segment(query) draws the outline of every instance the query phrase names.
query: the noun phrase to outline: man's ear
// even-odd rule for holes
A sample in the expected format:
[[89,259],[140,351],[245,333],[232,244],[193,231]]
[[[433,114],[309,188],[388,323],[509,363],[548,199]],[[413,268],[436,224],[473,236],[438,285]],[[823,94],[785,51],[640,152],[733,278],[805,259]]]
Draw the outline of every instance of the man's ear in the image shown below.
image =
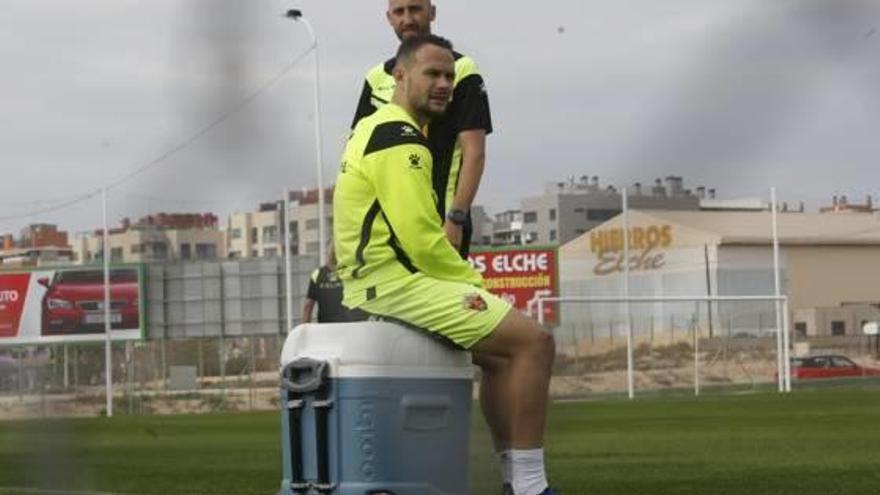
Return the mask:
[[429,22],[433,23],[435,21],[436,17],[436,5],[432,4],[431,3],[430,11]]
[[402,64],[396,64],[392,70],[392,75],[396,83],[398,84],[404,79],[405,71],[401,65]]

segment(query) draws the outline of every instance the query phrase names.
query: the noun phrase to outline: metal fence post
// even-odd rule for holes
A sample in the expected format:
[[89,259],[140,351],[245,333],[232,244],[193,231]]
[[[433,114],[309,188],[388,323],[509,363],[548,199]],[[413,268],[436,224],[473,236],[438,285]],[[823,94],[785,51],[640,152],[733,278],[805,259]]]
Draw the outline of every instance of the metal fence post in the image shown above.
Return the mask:
[[543,326],[545,322],[544,313],[544,299],[539,297],[537,300],[537,307],[538,315],[537,319],[539,324]]

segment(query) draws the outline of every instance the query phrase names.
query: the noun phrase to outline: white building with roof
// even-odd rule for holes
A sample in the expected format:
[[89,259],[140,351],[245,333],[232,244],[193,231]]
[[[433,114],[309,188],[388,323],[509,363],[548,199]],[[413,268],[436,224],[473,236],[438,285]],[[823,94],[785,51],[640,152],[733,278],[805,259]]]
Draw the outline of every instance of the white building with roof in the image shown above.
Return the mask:
[[[631,291],[632,296],[772,295],[774,291],[771,216],[769,211],[693,211],[633,210],[629,212]],[[803,213],[779,213],[778,218],[782,291],[789,296],[791,324],[797,334],[812,336],[837,335],[860,335],[865,322],[880,320],[880,218],[870,214],[838,215]],[[560,280],[562,296],[618,296],[623,294],[623,245],[622,214],[560,247]],[[705,303],[695,312],[696,303],[634,304],[632,311],[637,327],[658,330],[695,325],[708,326],[712,335],[765,334],[776,329],[774,303],[724,303],[712,304],[711,319]],[[568,304],[563,309],[563,320],[617,328],[625,321],[621,304]],[[675,321],[695,314],[699,315],[699,321]]]

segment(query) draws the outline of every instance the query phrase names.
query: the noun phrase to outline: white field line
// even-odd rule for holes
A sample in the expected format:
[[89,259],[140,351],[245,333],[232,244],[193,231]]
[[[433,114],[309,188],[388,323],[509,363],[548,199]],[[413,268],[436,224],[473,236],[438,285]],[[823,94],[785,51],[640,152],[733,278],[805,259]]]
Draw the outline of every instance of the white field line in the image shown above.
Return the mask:
[[0,486],[0,494],[12,494],[35,495],[125,495],[127,494],[118,493],[91,491],[78,491],[24,487]]

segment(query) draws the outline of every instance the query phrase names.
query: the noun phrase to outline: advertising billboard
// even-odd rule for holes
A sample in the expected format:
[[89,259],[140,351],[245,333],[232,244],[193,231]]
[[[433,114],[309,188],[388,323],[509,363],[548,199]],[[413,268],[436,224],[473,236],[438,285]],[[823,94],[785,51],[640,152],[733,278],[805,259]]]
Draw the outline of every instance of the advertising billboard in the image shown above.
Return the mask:
[[[538,247],[514,246],[481,251],[477,248],[469,255],[469,260],[474,268],[484,277],[486,290],[505,299],[518,309],[525,312],[530,301],[540,296],[558,296],[558,256],[556,247]],[[551,325],[556,323],[555,304],[544,304],[544,322]]]
[[[45,344],[64,342],[100,341],[104,339],[105,322],[104,299],[104,273],[102,267],[83,267],[67,269],[40,269],[28,272],[0,272],[0,345]],[[141,267],[115,267],[110,270],[110,309],[111,339],[116,340],[137,340],[142,338],[143,320],[143,279]]]

